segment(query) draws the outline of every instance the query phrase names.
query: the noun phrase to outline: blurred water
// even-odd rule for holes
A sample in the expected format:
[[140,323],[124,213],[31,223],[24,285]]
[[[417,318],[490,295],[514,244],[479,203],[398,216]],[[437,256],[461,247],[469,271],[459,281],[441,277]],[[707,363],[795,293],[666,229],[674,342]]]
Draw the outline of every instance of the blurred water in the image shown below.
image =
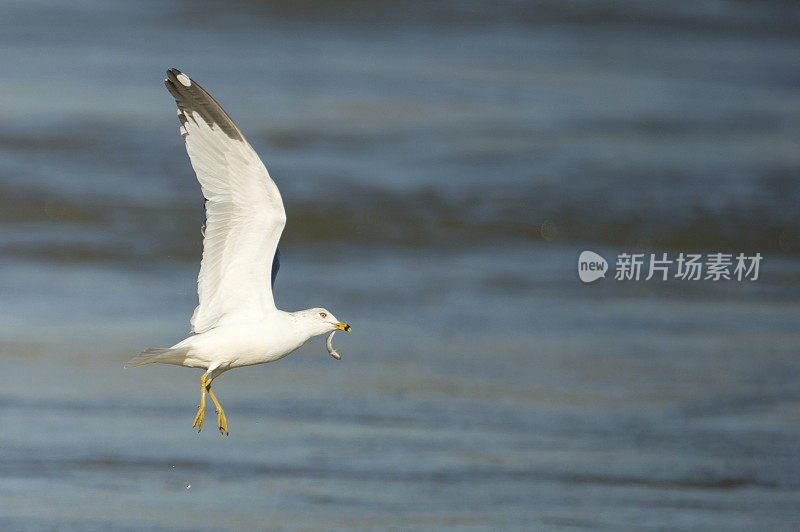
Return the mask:
[[[791,3],[508,2],[501,6],[472,2],[183,2],[9,2],[0,26],[0,352],[7,363],[0,396],[0,516],[10,529],[308,529],[775,528],[790,528],[800,522],[800,358],[800,278],[798,266],[800,136],[798,8]],[[228,413],[231,437],[191,432],[200,373],[169,366],[122,372],[122,362],[145,346],[170,344],[187,334],[201,245],[202,199],[178,135],[173,103],[160,80],[171,65],[186,71],[217,97],[259,151],[281,189],[289,216],[275,296],[281,309],[327,306],[355,329],[333,339],[344,360],[331,360],[319,339],[279,363],[226,373],[215,388]],[[590,248],[612,257],[621,251],[760,251],[765,257],[761,279],[752,283],[580,283],[574,271],[577,254]]]

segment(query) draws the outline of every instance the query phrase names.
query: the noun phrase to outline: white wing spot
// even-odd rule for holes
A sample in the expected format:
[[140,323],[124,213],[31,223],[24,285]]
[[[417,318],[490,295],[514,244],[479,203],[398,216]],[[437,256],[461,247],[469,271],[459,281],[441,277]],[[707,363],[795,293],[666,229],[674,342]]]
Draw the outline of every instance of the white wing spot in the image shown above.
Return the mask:
[[181,83],[182,84],[187,87],[191,86],[191,80],[184,74],[182,73],[177,75],[177,78]]
[[179,131],[182,136],[186,136],[188,133],[186,129],[182,126],[180,126]]
[[181,116],[182,112],[180,109],[177,109],[177,116]]

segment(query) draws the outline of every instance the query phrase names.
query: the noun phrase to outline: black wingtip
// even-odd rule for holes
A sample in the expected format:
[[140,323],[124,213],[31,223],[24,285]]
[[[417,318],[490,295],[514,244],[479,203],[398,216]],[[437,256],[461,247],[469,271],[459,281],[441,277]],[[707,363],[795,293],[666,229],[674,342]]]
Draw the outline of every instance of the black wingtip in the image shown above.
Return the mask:
[[169,79],[165,79],[165,85],[171,94],[176,100],[176,101],[180,99],[180,94],[177,88],[173,82],[173,81]]
[[182,73],[181,71],[175,68],[171,68],[166,71],[167,77],[167,79],[173,83],[174,84],[179,84],[178,76],[183,74]]
[[186,114],[186,111],[196,121],[194,114],[198,114],[207,124],[219,126],[229,138],[237,140],[244,141],[244,137],[227,114],[219,105],[200,85],[176,68],[171,68],[166,71],[165,85],[176,101],[179,109]]

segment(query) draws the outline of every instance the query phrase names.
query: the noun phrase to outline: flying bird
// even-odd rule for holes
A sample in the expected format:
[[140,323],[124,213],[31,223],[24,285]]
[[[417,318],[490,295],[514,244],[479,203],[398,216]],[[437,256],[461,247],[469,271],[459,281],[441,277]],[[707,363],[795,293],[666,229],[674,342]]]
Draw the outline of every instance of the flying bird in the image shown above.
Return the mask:
[[314,336],[330,333],[327,344],[329,353],[335,358],[340,358],[329,341],[337,330],[349,332],[352,328],[323,307],[291,312],[280,311],[274,304],[272,289],[280,263],[278,245],[287,218],[280,193],[261,160],[226,112],[202,87],[175,68],[167,70],[166,86],[177,103],[181,134],[205,199],[206,221],[203,232],[203,254],[197,282],[199,302],[191,318],[191,335],[169,348],[149,348],[130,360],[125,369],[158,363],[205,369],[201,379],[201,398],[193,426],[200,431],[204,423],[206,391],[215,404],[220,434],[228,435],[228,423],[222,407],[211,389],[212,381],[228,369],[276,361],[293,352]]

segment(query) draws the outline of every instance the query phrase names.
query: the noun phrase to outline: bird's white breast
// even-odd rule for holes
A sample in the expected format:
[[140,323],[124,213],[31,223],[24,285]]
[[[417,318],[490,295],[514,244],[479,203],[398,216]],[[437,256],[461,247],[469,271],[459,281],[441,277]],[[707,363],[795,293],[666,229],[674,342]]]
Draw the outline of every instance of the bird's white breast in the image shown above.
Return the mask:
[[277,312],[267,319],[259,320],[237,321],[224,323],[206,332],[192,336],[181,342],[179,346],[188,348],[187,365],[207,368],[215,366],[223,370],[238,367],[275,361],[289,354],[304,344],[310,336],[293,326],[287,313]]

